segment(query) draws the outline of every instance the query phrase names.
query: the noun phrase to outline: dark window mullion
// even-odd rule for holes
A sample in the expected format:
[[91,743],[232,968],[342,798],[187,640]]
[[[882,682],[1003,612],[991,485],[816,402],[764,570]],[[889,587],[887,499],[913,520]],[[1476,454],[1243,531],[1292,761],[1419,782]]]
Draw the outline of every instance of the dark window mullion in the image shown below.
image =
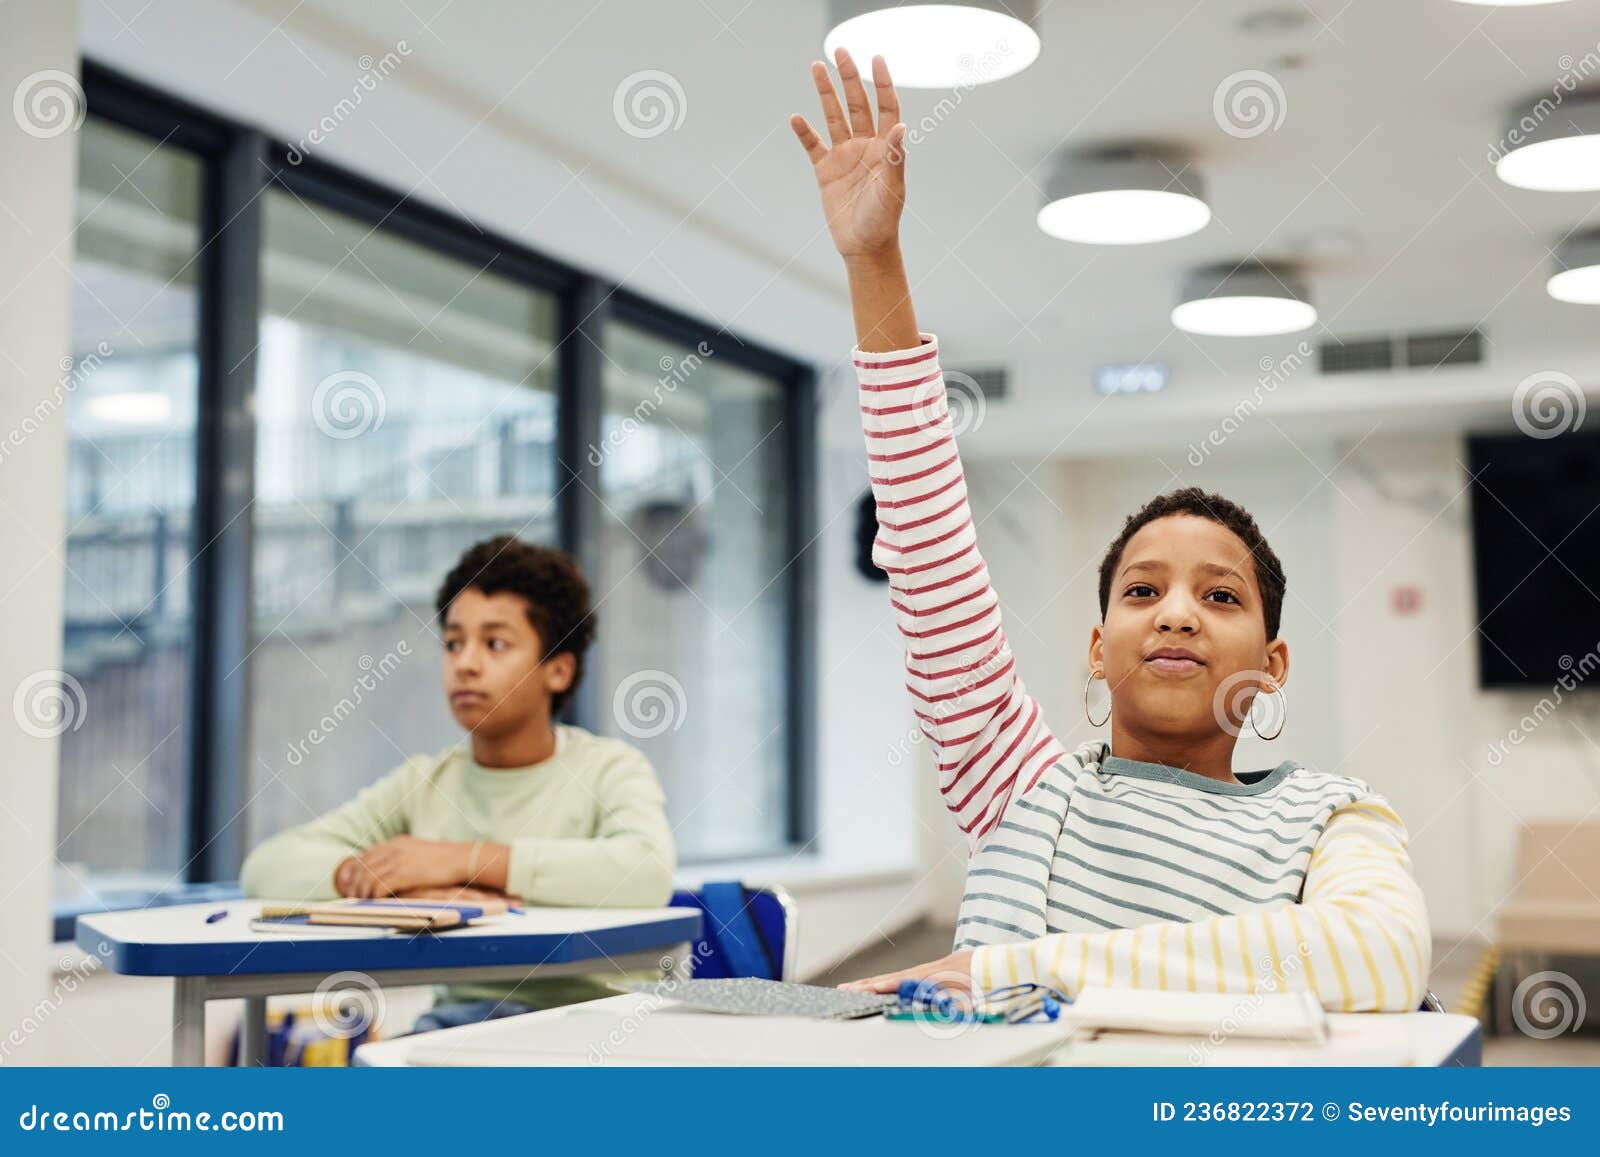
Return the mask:
[[250,709],[250,651],[252,644],[252,567],[255,425],[252,402],[259,336],[259,270],[262,242],[262,193],[267,142],[260,132],[240,131],[209,163],[206,179],[198,291],[200,315],[199,389],[193,583],[195,646],[191,700],[190,811],[187,879],[198,882],[235,877],[243,858]]
[[[556,489],[561,547],[576,557],[592,585],[603,583],[600,481],[599,465],[592,460],[592,448],[600,444],[603,406],[603,350],[605,325],[612,308],[611,288],[597,279],[585,277],[563,298],[558,379],[558,442]],[[567,707],[566,719],[591,731],[600,732],[595,678],[585,678]],[[599,600],[603,591],[594,588],[592,595]]]
[[816,438],[817,400],[815,373],[811,367],[796,367],[788,377],[787,411],[789,423],[786,445],[790,478],[789,557],[793,558],[788,629],[788,839],[793,846],[805,845],[817,832],[815,767],[816,629],[818,610],[817,550],[812,538],[817,534],[816,494],[818,489]]

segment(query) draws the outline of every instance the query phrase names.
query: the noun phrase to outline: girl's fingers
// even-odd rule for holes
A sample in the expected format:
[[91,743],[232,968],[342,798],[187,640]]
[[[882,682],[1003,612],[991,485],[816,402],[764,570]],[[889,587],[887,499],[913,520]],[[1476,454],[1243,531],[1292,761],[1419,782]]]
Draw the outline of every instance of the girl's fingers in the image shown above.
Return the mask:
[[828,154],[828,149],[802,115],[793,114],[790,122],[792,128],[813,164],[818,164]]
[[832,144],[838,145],[849,140],[852,134],[825,64],[819,60],[812,64],[812,75],[822,106],[825,120]]
[[883,56],[877,55],[872,58],[871,67],[878,113],[878,134],[886,136],[889,130],[900,120],[900,107],[897,91],[894,86],[887,63]]
[[871,137],[876,133],[871,104],[862,81],[860,73],[849,53],[842,47],[836,51],[836,63],[848,106],[852,130],[855,135]]
[[877,102],[879,135],[887,138],[899,120],[900,110],[897,93],[893,85],[886,62],[880,54],[873,57],[871,64]]
[[910,972],[886,974],[862,979],[840,985],[841,989],[860,992],[892,992],[897,990],[900,980],[911,976]]

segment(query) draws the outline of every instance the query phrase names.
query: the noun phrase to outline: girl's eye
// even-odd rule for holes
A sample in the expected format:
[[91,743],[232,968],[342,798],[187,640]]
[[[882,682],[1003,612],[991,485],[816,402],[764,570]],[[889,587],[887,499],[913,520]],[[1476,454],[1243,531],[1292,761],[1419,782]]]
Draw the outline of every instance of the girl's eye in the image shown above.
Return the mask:
[[1135,584],[1126,591],[1126,597],[1150,597],[1156,594],[1154,588],[1147,584]]
[[488,645],[493,650],[504,650],[509,645],[506,640],[500,639],[491,639]]
[[460,645],[460,640],[454,639],[446,641],[444,645],[446,651],[452,653],[459,649]]
[[1207,599],[1219,597],[1224,601],[1238,604],[1240,601],[1233,592],[1224,589],[1220,589],[1211,592],[1207,595]]

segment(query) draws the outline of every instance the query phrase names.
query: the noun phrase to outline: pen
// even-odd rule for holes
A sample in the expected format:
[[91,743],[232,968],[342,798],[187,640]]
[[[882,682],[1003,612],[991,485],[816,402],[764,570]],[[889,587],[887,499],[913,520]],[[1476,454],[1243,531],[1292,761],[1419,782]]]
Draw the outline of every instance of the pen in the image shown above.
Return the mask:
[[205,918],[206,924],[212,924],[226,917],[227,913],[227,909],[222,909],[212,913]]

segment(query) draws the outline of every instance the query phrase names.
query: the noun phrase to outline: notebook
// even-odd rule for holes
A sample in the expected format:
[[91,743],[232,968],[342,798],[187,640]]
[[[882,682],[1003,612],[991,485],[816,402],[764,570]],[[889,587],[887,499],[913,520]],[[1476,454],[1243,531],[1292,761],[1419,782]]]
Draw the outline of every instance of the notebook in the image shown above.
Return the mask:
[[1306,991],[1248,994],[1235,994],[1092,987],[1082,990],[1062,1015],[1080,1032],[1136,1032],[1196,1038],[1222,1037],[1320,1043],[1328,1039],[1328,1019],[1316,996]]
[[463,926],[486,915],[486,906],[431,901],[366,899],[314,904],[290,907],[265,907],[260,918],[251,924],[295,926],[348,926],[392,929],[406,931],[437,931]]

